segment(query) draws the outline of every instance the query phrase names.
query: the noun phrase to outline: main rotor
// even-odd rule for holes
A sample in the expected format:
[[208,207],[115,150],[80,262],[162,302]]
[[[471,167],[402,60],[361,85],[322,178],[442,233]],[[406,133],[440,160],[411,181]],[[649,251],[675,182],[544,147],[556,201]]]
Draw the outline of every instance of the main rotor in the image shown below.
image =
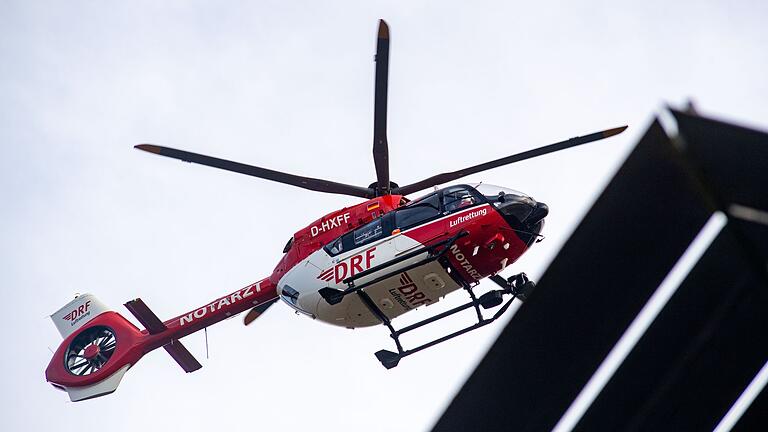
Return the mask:
[[135,145],[137,149],[188,162],[196,163],[321,192],[354,196],[368,199],[391,194],[406,195],[476,173],[606,138],[623,132],[627,126],[609,129],[559,142],[498,159],[450,172],[445,172],[401,187],[390,181],[387,133],[387,102],[390,32],[385,20],[379,20],[376,52],[373,151],[373,156],[376,174],[376,181],[367,187],[356,186],[327,180],[295,175],[269,169],[171,148],[149,144]]

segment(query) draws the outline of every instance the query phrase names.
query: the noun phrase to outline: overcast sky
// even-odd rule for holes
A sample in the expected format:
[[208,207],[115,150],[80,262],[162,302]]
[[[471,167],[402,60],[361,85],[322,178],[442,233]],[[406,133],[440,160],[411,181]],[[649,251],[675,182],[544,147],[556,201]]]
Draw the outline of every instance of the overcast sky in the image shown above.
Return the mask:
[[[618,137],[467,178],[521,190],[550,205],[544,240],[507,271],[539,276],[652,119],[668,103],[679,106],[692,97],[703,113],[768,129],[768,3],[763,1],[527,2],[406,2],[8,1],[0,2],[0,184],[2,188],[0,279],[5,305],[0,321],[4,330],[0,411],[4,430],[47,430],[101,426],[114,431],[221,428],[267,430],[429,430],[507,320],[405,359],[389,372],[374,359],[373,351],[393,347],[384,327],[349,331],[298,316],[281,303],[246,329],[239,317],[209,328],[210,359],[206,359],[202,333],[183,340],[205,367],[187,376],[162,349],[148,355],[127,373],[115,395],[75,404],[44,381],[44,369],[61,339],[47,316],[80,292],[90,292],[131,320],[121,303],[139,296],[163,319],[178,315],[270,274],[288,237],[314,219],[358,200],[354,198],[322,194],[153,156],[131,148],[145,142],[181,148],[289,172],[366,186],[375,179],[371,154],[376,20],[386,18],[391,28],[389,135],[392,179],[401,184],[575,136],[625,124],[631,128]],[[461,320],[437,325],[403,341],[410,345],[472,321],[471,313]],[[458,292],[426,313],[465,301]],[[425,317],[421,310],[397,323]],[[526,365],[510,365],[525,374]]]

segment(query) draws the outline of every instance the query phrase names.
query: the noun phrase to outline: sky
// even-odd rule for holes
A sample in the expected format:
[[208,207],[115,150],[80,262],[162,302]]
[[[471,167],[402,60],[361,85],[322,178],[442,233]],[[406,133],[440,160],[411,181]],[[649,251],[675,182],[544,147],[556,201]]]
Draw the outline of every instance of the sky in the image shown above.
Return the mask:
[[[6,305],[0,317],[5,339],[0,407],[4,430],[37,430],[110,424],[110,430],[235,428],[270,430],[429,430],[514,312],[490,326],[404,359],[396,369],[384,370],[372,353],[393,346],[384,328],[348,330],[313,321],[279,304],[246,329],[238,316],[208,329],[208,357],[202,332],[182,340],[205,367],[187,375],[161,350],[150,353],[128,372],[115,394],[76,404],[45,382],[44,371],[61,338],[47,317],[79,293],[90,292],[135,323],[121,304],[139,296],[164,320],[195,308],[270,274],[288,237],[322,215],[358,202],[356,198],[317,193],[134,151],[135,144],[152,142],[293,173],[365,186],[376,179],[371,154],[376,20],[386,18],[391,30],[388,131],[392,180],[400,184],[626,123],[630,129],[614,138],[468,177],[461,182],[484,182],[519,189],[550,206],[544,240],[506,271],[539,277],[652,120],[668,104],[680,107],[692,98],[701,113],[768,130],[768,3],[757,1],[535,2],[375,1],[371,2],[55,1],[2,1],[0,5],[0,183],[3,196],[0,215],[0,284]],[[471,322],[472,314],[433,326],[403,341],[410,346]],[[394,321],[400,326],[466,300],[457,292],[438,305]]]

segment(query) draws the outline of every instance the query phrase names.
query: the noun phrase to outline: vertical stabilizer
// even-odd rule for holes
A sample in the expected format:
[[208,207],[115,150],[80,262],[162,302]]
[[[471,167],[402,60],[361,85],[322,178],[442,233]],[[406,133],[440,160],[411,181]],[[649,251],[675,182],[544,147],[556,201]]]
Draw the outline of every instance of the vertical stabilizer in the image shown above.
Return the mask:
[[111,310],[91,294],[83,294],[78,296],[66,305],[51,315],[51,318],[63,338],[65,339],[81,327],[102,313]]

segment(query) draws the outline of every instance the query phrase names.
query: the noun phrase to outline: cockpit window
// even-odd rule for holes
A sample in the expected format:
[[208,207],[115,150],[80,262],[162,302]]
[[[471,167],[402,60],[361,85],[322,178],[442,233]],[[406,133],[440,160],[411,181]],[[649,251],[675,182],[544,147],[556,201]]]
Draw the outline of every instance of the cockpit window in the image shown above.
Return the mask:
[[404,229],[423,223],[440,215],[440,204],[438,194],[435,193],[410,203],[404,207],[396,211],[395,218],[395,223],[397,228]]
[[476,189],[480,193],[485,196],[488,200],[492,202],[501,199],[506,195],[523,197],[530,198],[525,194],[521,192],[511,189],[507,188],[484,183],[480,184],[475,184],[469,185]]
[[443,192],[443,205],[446,212],[454,212],[467,207],[475,205],[478,201],[477,198],[465,187],[459,186],[445,189]]

